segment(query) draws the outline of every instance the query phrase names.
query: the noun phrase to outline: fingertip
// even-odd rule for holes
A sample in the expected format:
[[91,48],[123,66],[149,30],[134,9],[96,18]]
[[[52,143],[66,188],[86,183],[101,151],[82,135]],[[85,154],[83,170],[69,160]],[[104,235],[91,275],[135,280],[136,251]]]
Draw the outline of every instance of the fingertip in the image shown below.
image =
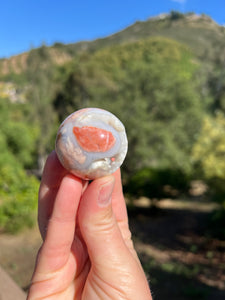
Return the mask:
[[46,160],[44,168],[44,172],[50,168],[54,166],[62,167],[62,166],[54,149],[48,156]]
[[41,183],[48,187],[49,189],[53,188],[57,188],[59,186],[62,179],[68,172],[61,164],[59,160],[55,151],[53,150],[49,155],[47,158],[42,175]]
[[[79,214],[80,222],[84,224],[84,220],[89,220],[91,216],[93,216],[101,210],[101,204],[99,207],[99,203],[98,201],[101,191],[103,192],[104,187],[109,187],[109,191],[110,190],[110,188],[112,193],[115,181],[115,177],[113,175],[109,175],[94,180],[87,186],[86,186],[82,196],[79,210]],[[105,193],[105,197],[107,197],[106,191]]]

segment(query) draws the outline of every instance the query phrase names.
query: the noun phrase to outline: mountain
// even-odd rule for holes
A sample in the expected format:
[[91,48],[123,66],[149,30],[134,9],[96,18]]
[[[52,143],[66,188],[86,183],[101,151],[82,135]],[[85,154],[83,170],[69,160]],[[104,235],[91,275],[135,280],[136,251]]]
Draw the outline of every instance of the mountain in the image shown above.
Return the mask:
[[[187,45],[191,48],[197,57],[208,62],[214,61],[217,54],[225,51],[225,27],[219,25],[208,16],[203,14],[199,15],[192,13],[182,14],[178,12],[172,12],[169,14],[162,14],[142,22],[139,21],[121,31],[107,37],[91,41],[87,41],[71,44],[65,44],[57,43],[50,47],[43,46],[51,59],[52,64],[61,65],[67,62],[80,53],[85,51],[92,52],[102,48],[117,44],[136,41],[140,39],[144,39],[153,36],[161,36],[173,39]],[[20,74],[27,70],[29,63],[29,59],[38,52],[40,48],[34,49],[29,52],[14,56],[8,59],[0,59],[0,78],[8,80],[13,78],[12,74]]]
[[127,42],[131,42],[153,36],[161,36],[177,40],[177,41],[187,45],[199,56],[203,55],[206,49],[211,49],[218,43],[225,40],[225,28],[219,25],[208,16],[204,15],[198,15],[193,13],[183,14],[172,12],[169,14],[162,14],[156,17],[151,18],[146,21],[141,22],[137,22],[121,31],[110,36],[90,42],[82,42],[77,44],[67,45],[67,49],[75,50],[75,52],[83,50],[95,51],[100,48],[116,44]]

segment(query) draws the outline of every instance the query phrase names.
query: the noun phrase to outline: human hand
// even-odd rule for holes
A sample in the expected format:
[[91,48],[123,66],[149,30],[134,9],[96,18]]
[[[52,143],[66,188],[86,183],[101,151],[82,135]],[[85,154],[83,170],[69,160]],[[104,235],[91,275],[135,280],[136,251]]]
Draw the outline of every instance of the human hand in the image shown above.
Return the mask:
[[123,195],[119,169],[112,175],[97,179],[88,185],[80,179],[68,173],[61,165],[54,151],[48,157],[43,175],[39,193],[39,211],[38,218],[40,231],[43,239],[43,244],[38,254],[36,264],[27,300],[47,299],[86,300],[117,300],[121,299],[134,300],[138,299],[151,300],[151,295],[146,278],[132,243],[128,222],[126,207]]

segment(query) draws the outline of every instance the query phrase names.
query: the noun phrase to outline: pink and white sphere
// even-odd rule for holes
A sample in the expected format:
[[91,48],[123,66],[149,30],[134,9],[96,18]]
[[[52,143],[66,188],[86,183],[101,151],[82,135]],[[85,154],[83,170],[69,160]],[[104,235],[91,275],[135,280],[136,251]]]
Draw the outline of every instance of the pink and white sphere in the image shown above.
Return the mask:
[[105,110],[97,108],[86,108],[77,111],[68,116],[59,127],[56,139],[55,147],[57,155],[62,165],[69,171],[82,179],[91,180],[114,173],[121,165],[125,158],[127,152],[128,146],[127,138],[124,125],[122,123],[115,115]]

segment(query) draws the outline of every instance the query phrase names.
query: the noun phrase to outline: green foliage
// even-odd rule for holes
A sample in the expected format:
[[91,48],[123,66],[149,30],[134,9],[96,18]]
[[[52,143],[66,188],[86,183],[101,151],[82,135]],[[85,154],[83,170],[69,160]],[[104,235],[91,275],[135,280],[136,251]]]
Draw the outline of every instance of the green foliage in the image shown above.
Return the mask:
[[[77,110],[85,106],[88,97],[87,92],[87,88],[85,87],[85,83],[86,77],[85,79],[82,73],[82,66],[76,68],[77,72],[70,72],[60,69],[63,75],[60,76],[60,80],[62,80],[61,85],[63,85],[63,89],[59,90],[53,102],[54,108],[57,112],[59,120],[62,122],[64,118],[72,112]],[[66,72],[66,74],[63,73]]]
[[8,162],[0,165],[0,230],[14,233],[24,227],[30,226],[34,224],[35,216],[35,211],[37,207],[37,194],[39,182],[33,177],[28,177],[20,165],[16,166],[16,161],[11,158],[3,156]]
[[217,43],[214,48],[215,48],[215,55],[213,61],[213,65],[212,70],[208,75],[208,83],[210,92],[214,100],[211,105],[211,109],[213,112],[217,112],[218,110],[222,110],[224,114],[225,112],[225,60],[225,55],[224,51],[225,43],[224,39],[223,39]]
[[173,20],[177,20],[186,18],[185,17],[185,15],[177,11],[171,11],[170,15],[170,19]]
[[225,177],[225,138],[224,134],[225,130],[225,118],[224,114],[220,112],[214,117],[206,116],[203,125],[200,135],[196,143],[193,148],[192,157],[194,162],[198,167],[202,173],[203,177],[207,182],[209,186],[214,199],[222,203],[225,209],[225,189],[224,185]]
[[200,98],[197,92],[194,74],[197,66],[192,61],[192,54],[187,48],[174,41],[162,38],[152,38],[152,39],[106,48],[91,55],[80,56],[63,74],[62,84],[54,103],[61,120],[74,110],[87,106],[101,107],[113,112],[123,121],[127,130],[129,142],[129,151],[124,167],[127,175],[144,167],[174,168],[190,171],[190,164],[189,155],[200,123],[203,109]]
[[[12,82],[21,88],[22,86],[24,89],[24,85],[25,86],[27,82],[27,77],[26,79],[25,73],[18,74],[13,72],[13,71],[10,72],[5,75],[1,75],[0,73],[0,80],[3,81],[8,82]],[[1,67],[1,63],[0,65]]]
[[25,114],[27,114],[29,110],[25,104],[12,104],[8,101],[4,99],[0,99],[0,124],[1,132],[4,136],[8,149],[12,154],[16,156],[19,162],[25,167],[32,166],[33,162],[33,156],[36,150],[36,141],[38,134],[38,128],[34,124],[30,123]]
[[17,231],[25,226],[31,225],[34,221],[34,212],[36,208],[38,186],[39,184],[38,180],[33,177],[27,176],[21,165],[14,155],[8,151],[7,144],[5,140],[3,135],[1,133],[0,138],[1,145],[0,168],[0,230],[12,232],[16,232]]
[[[33,137],[30,130],[34,130],[20,119],[20,112],[16,113],[14,109],[19,107],[18,106],[12,107],[10,103],[3,99],[0,99],[0,123],[1,127],[0,136],[0,205],[0,231],[4,231],[15,232],[21,228],[32,224],[34,220],[34,212],[36,208],[37,191],[39,183],[37,179],[27,175],[24,169],[24,166],[31,163],[34,144]],[[21,120],[18,123],[17,120]]]
[[26,167],[27,166],[31,166],[33,162],[33,154],[35,150],[36,142],[35,144],[35,139],[37,135],[37,129],[30,127],[29,128],[27,124],[25,124],[21,121],[22,122],[9,122],[6,128],[3,129],[5,134],[7,138],[7,142],[8,146],[12,152],[12,153],[16,155],[17,159]]
[[225,130],[225,118],[222,113],[218,113],[215,118],[206,115],[202,128],[201,133],[196,143],[193,148],[193,157],[194,161],[199,163],[201,166],[203,171],[206,178],[211,178],[215,177],[225,179],[225,162],[224,158],[225,154],[225,138],[224,134]]
[[[223,138],[225,126],[223,114],[215,118],[209,117],[218,110],[225,111],[224,62],[224,50],[225,30],[204,16],[198,17],[193,14],[182,14],[178,12],[172,12],[167,17],[150,19],[145,22],[139,22],[112,36],[90,42],[84,42],[68,45],[57,43],[49,48],[44,45],[12,60],[0,60],[0,79],[7,81],[22,90],[22,95],[26,95],[27,104],[13,103],[0,99],[0,221],[0,227],[5,230],[15,230],[24,224],[30,222],[33,210],[36,205],[34,201],[38,183],[35,179],[27,176],[24,168],[37,168],[37,161],[42,161],[46,154],[52,150],[58,123],[75,110],[85,107],[100,107],[108,110],[117,115],[125,125],[129,141],[129,151],[123,167],[127,190],[136,197],[143,195],[152,198],[161,198],[175,190],[182,191],[186,189],[190,176],[197,170],[192,167],[197,166],[217,200],[224,204],[225,191],[224,184],[224,148],[225,142]],[[60,53],[68,59],[75,55],[74,60],[57,68]],[[200,134],[202,118],[208,114]],[[169,186],[169,190],[164,187]]]
[[56,122],[56,117],[53,108],[52,103],[52,99],[54,91],[54,78],[55,70],[49,50],[45,45],[37,49],[31,51],[28,56],[28,66],[26,74],[28,81],[28,86],[27,97],[32,107],[30,114],[30,122],[35,124],[39,130],[39,134],[37,138],[36,151],[39,158],[43,158],[47,152],[51,151],[54,146],[54,144],[52,140],[53,132],[55,132]]
[[175,262],[163,263],[162,265],[162,269],[167,272],[172,273],[176,273],[174,274],[185,276],[183,277],[191,278],[195,275],[199,273],[199,266],[196,264],[192,266],[186,266],[186,265]]
[[177,197],[182,191],[182,193],[187,191],[189,186],[189,182],[190,180],[187,175],[183,173],[179,170],[173,169],[156,169],[144,168],[133,175],[125,186],[125,192],[131,197],[136,197],[138,198],[142,196],[146,197],[153,200],[158,199],[158,200],[167,197]]

